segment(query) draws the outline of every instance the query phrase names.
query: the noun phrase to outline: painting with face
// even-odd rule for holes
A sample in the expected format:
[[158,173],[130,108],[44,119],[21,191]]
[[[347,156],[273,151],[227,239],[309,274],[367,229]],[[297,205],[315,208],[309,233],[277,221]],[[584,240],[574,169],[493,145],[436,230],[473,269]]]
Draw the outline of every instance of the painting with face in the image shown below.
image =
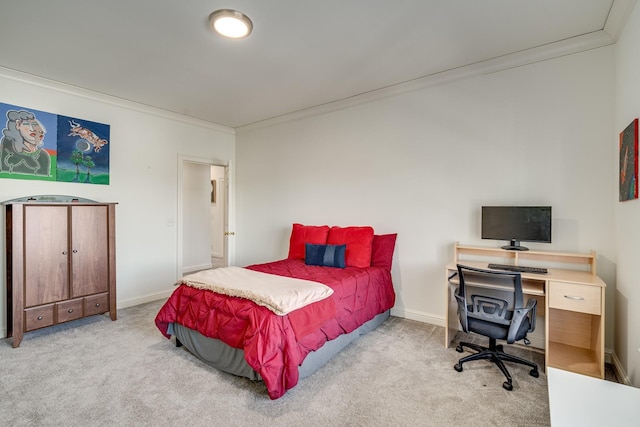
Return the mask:
[[56,180],[55,168],[56,158],[56,136],[57,126],[56,115],[49,113],[0,103],[0,118],[4,118],[4,126],[0,143],[0,177],[6,177],[23,179]]

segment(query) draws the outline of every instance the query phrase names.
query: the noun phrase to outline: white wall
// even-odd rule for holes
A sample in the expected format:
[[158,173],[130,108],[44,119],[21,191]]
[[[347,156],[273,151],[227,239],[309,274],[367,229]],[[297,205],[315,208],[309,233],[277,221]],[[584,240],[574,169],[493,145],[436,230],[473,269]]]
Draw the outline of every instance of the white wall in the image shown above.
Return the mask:
[[342,225],[372,225],[378,233],[399,233],[392,274],[398,296],[394,314],[443,325],[445,310],[445,264],[452,259],[452,242],[500,246],[505,243],[480,240],[480,207],[484,204],[540,204],[553,206],[553,244],[527,244],[532,248],[586,252],[593,249],[599,253],[599,271],[613,292],[615,272],[611,198],[616,176],[612,137],[614,82],[614,49],[607,47],[529,65],[438,85],[319,115],[264,126],[237,129],[237,225],[238,265],[286,257],[291,223]]
[[[618,187],[616,182],[612,191],[611,202],[614,206],[615,230],[615,239],[617,243],[617,291],[615,295],[615,351],[631,382],[635,387],[640,387],[640,271],[638,267],[640,263],[640,200],[618,202]],[[616,107],[614,135],[610,138],[615,140],[620,132],[635,118],[640,117],[640,55],[640,9],[636,6],[616,46]],[[611,144],[611,148],[615,172],[619,170],[619,153],[617,144]]]
[[[179,154],[208,159],[217,164],[226,164],[234,159],[234,135],[232,129],[187,119],[146,107],[59,85],[0,69],[0,102],[85,119],[110,125],[110,185],[96,185],[0,179],[0,201],[33,194],[62,194],[118,203],[116,210],[117,280],[117,299],[119,308],[157,298],[171,291],[177,275],[177,160]],[[5,301],[5,262],[0,277],[0,328],[2,332],[6,329]],[[4,254],[4,237],[0,244]]]

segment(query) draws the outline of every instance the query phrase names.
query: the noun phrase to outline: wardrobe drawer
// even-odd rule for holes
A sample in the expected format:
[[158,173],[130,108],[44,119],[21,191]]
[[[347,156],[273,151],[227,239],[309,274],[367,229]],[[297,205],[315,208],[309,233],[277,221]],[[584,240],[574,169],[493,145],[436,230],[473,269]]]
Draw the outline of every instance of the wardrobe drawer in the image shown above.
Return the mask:
[[104,313],[109,311],[109,293],[102,293],[104,294],[99,294],[85,297],[85,315],[88,316]]
[[555,282],[550,280],[549,299],[549,307],[559,309],[601,315],[601,288],[597,286],[592,286],[573,283]]
[[83,301],[81,298],[72,300],[61,302],[57,304],[57,316],[58,314],[57,322],[61,323],[81,318],[83,317]]
[[41,306],[24,310],[25,315],[25,319],[24,332],[29,331],[53,325],[54,323],[54,304],[49,304],[51,305]]

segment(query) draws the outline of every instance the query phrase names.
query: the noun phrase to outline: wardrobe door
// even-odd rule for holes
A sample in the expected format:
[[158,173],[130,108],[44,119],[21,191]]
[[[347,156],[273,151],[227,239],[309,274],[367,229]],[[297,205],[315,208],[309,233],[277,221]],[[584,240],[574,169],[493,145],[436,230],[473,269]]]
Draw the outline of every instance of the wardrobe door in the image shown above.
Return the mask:
[[66,206],[32,206],[26,205],[24,211],[24,269],[25,273],[24,292],[25,307],[31,307],[57,301],[69,299],[69,283],[68,210]]
[[109,252],[108,225],[107,221],[108,215],[108,205],[81,205],[79,206],[71,206],[71,232],[72,298],[109,291]]

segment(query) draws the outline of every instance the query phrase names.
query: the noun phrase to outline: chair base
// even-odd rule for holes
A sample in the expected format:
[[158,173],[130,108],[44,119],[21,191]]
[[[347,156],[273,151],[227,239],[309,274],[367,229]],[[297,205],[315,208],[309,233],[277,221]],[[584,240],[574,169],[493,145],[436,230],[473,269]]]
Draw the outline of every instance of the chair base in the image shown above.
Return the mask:
[[512,378],[503,361],[518,363],[528,366],[532,368],[529,374],[537,379],[539,376],[537,364],[513,355],[505,353],[502,345],[497,345],[495,339],[490,337],[489,348],[471,343],[465,342],[461,342],[456,346],[456,351],[463,352],[463,348],[466,347],[476,351],[474,354],[461,358],[454,368],[457,372],[462,372],[464,363],[475,360],[488,360],[497,365],[506,378],[506,380],[503,384],[503,388],[509,391],[513,390]]

